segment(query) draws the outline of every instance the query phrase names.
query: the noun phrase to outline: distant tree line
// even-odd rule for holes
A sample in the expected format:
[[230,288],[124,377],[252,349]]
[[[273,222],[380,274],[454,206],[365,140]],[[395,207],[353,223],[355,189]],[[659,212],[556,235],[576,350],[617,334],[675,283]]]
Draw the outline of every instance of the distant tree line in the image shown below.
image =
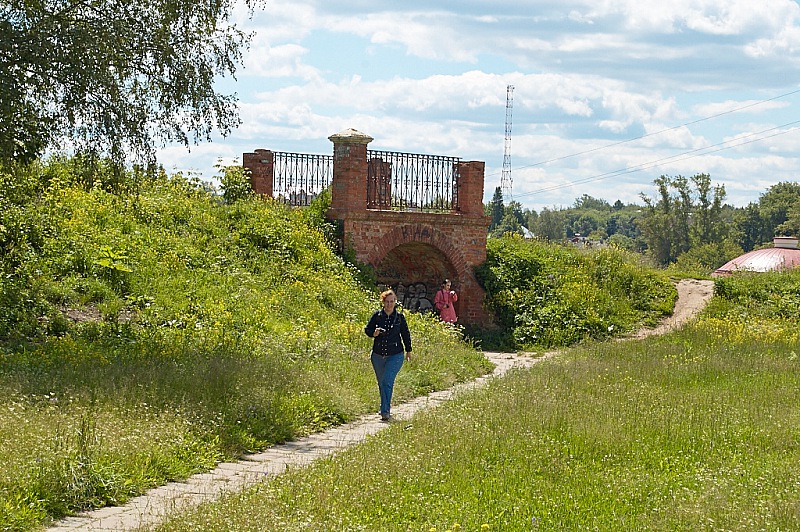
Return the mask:
[[701,173],[690,177],[663,175],[653,181],[657,191],[654,198],[641,193],[642,204],[623,204],[619,199],[613,203],[584,194],[568,208],[545,208],[538,212],[523,208],[519,202],[511,201],[506,206],[500,186],[496,189],[491,202],[485,206],[485,213],[492,218],[489,229],[490,238],[512,233],[553,242],[567,241],[578,235],[617,246],[649,256],[655,264],[662,266],[676,265],[688,269],[713,270],[741,253],[772,245],[773,236],[800,236],[800,185],[796,182],[780,182],[770,187],[757,201],[740,208],[725,203],[726,193],[723,185],[713,185],[710,175]]

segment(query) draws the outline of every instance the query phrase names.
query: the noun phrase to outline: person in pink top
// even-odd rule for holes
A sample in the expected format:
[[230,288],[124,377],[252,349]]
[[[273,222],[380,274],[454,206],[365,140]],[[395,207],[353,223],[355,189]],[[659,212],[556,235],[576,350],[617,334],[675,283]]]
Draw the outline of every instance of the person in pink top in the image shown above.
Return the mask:
[[453,303],[459,299],[455,291],[451,290],[451,282],[449,279],[445,279],[441,286],[441,289],[435,294],[434,305],[438,312],[441,320],[448,323],[455,323],[457,319]]

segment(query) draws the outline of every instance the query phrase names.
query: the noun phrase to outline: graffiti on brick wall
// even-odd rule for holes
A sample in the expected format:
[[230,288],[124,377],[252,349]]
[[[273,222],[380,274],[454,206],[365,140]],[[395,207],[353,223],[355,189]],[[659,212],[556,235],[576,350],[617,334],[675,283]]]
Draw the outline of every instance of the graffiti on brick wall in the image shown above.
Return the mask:
[[433,312],[434,308],[432,301],[435,295],[435,288],[429,289],[423,281],[406,285],[399,283],[393,288],[397,297],[398,302],[402,304],[403,308],[413,312]]

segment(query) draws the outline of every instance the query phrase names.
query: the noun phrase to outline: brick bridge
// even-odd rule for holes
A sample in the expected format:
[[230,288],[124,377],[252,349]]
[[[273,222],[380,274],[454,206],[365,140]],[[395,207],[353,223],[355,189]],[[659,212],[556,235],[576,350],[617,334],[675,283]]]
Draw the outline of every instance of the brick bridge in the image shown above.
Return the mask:
[[482,306],[485,293],[475,279],[474,268],[485,261],[488,218],[483,211],[484,163],[477,161],[463,162],[457,158],[375,151],[366,149],[373,138],[350,128],[329,138],[333,144],[333,156],[294,154],[261,150],[243,154],[243,166],[250,171],[251,186],[255,192],[294,205],[307,205],[319,192],[331,186],[331,205],[326,216],[341,226],[344,246],[354,249],[357,260],[374,267],[379,287],[393,287],[405,309],[423,312],[431,309],[435,293],[444,278],[449,278],[460,297],[455,307],[461,323],[488,326],[493,322]]

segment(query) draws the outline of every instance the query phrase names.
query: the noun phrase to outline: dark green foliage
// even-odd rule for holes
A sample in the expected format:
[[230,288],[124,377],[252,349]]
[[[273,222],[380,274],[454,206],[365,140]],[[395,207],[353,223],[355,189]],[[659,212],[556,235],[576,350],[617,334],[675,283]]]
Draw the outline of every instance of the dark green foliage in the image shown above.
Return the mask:
[[[800,202],[800,184],[793,182],[781,182],[773,186],[759,198],[759,208],[761,215],[765,218],[767,227],[774,230],[787,221],[792,211]],[[763,236],[763,242],[768,242],[777,233],[773,232],[772,234],[767,234]]]
[[0,340],[16,337],[35,336],[42,326],[37,317],[47,315],[50,307],[40,297],[37,289],[32,282],[36,272],[25,268],[26,263],[34,259],[44,246],[46,235],[55,232],[53,224],[40,212],[30,212],[26,207],[27,201],[38,194],[39,182],[28,174],[15,176],[0,169]]
[[[609,211],[612,209],[610,205],[606,200],[595,198],[587,194],[583,194],[580,198],[576,199],[574,206],[575,209],[585,209],[601,211]],[[621,201],[620,203],[620,209],[621,207]]]
[[[82,152],[112,154],[120,163],[127,151],[152,162],[156,145],[152,140],[176,141],[186,145],[193,140],[208,140],[214,128],[225,134],[238,123],[234,96],[220,94],[213,88],[217,77],[234,74],[241,60],[241,52],[249,37],[228,23],[234,7],[230,2],[144,1],[105,0],[94,2],[52,0],[5,2],[0,10],[0,161],[32,161],[46,148],[66,138]],[[254,0],[245,3],[251,7],[259,3]]]
[[792,205],[787,212],[787,220],[781,224],[776,229],[777,235],[800,236],[800,199]]
[[[525,209],[523,213],[524,224],[540,239],[560,242],[577,234],[595,240],[601,240],[627,250],[648,255],[659,266],[671,266],[672,271],[683,270],[683,275],[706,275],[728,260],[736,256],[735,250],[740,248],[744,252],[771,245],[774,236],[800,234],[800,185],[791,182],[777,183],[761,196],[760,201],[739,209],[723,203],[726,195],[723,185],[712,186],[709,174],[699,173],[689,178],[662,176],[655,180],[658,196],[650,198],[643,194],[644,207],[633,204],[626,205],[618,200],[611,206],[604,200],[583,195],[569,208],[543,208],[540,213]],[[516,231],[513,219],[502,218],[498,229],[489,232],[494,236]],[[491,204],[485,206],[487,215],[491,214]]]
[[223,193],[223,198],[227,203],[231,204],[242,199],[245,199],[253,195],[253,191],[251,185],[249,177],[249,170],[239,165],[233,166],[228,166],[218,165],[217,167],[221,174],[220,180]]
[[[499,204],[494,201],[491,205],[493,211],[493,215],[492,223],[489,234],[490,237],[499,237],[508,234],[516,234],[523,235],[522,225],[526,223],[526,219],[520,202],[513,201],[503,208],[503,213],[498,212],[494,212],[495,207],[503,205],[501,196]],[[494,220],[495,215],[500,216],[500,220],[496,224]]]
[[486,263],[478,271],[478,276],[486,291],[486,306],[494,312],[501,327],[512,335],[515,347],[537,346],[548,347],[569,345],[588,339],[601,339],[629,331],[640,323],[654,324],[660,318],[671,313],[677,294],[667,279],[640,265],[634,255],[613,249],[583,252],[570,248],[517,238],[504,238],[489,240]]
[[[150,487],[206,469],[218,461],[340,423],[376,408],[377,396],[363,326],[377,302],[373,284],[368,291],[355,280],[355,270],[331,249],[333,229],[323,216],[331,199],[323,193],[309,209],[293,209],[268,199],[246,196],[228,205],[203,183],[185,176],[138,170],[115,173],[105,161],[59,157],[0,174],[0,390],[0,464],[0,529],[31,529],[47,520],[83,508],[118,503]],[[409,315],[416,355],[396,384],[395,396],[401,401],[487,372],[487,363],[459,334],[436,321]]]
[[729,225],[723,217],[723,202],[726,195],[724,186],[720,185],[713,188],[713,196],[712,194],[711,177],[707,174],[695,174],[691,179],[696,191],[695,207],[693,213],[694,219],[690,229],[690,238],[693,246],[711,244],[723,241],[729,233]]
[[[721,266],[730,260],[743,254],[743,251],[732,239],[728,239],[724,241],[701,244],[694,246],[684,253],[680,255],[674,265],[674,268],[682,272],[689,273],[699,277],[708,276]],[[673,269],[672,266],[668,269]]]
[[490,233],[496,226],[500,224],[505,214],[504,202],[501,187],[496,187],[491,203],[489,205],[489,215],[491,218],[489,229]]
[[580,235],[596,241],[609,239],[631,251],[643,252],[647,247],[642,237],[640,223],[641,207],[634,205],[625,206],[618,200],[613,207],[604,200],[585,195],[576,200],[571,208],[543,208],[540,213],[527,210],[523,211],[523,217],[527,227],[539,238],[553,242],[561,242],[576,235]]
[[329,187],[319,194],[303,212],[307,223],[319,229],[332,249],[336,250],[343,259],[356,282],[367,291],[374,291],[377,285],[377,273],[371,265],[359,261],[356,257],[355,251],[350,247],[344,245],[345,240],[343,232],[343,225],[341,220],[327,220],[326,214],[331,204],[331,192]]
[[517,234],[522,235],[521,225],[515,216],[511,213],[504,215],[500,222],[493,229],[489,236],[494,238],[509,234]]
[[789,271],[783,272],[751,273],[743,272],[731,276],[715,279],[715,295],[719,299],[714,305],[730,305],[730,312],[741,312],[743,308],[751,318],[768,319],[775,318],[800,321],[800,268]]
[[566,237],[567,215],[565,210],[551,209],[544,208],[540,213],[533,227],[530,228],[538,238],[553,242],[562,242]]
[[303,210],[307,223],[317,228],[324,234],[327,241],[332,249],[339,249],[344,236],[339,234],[341,230],[340,226],[326,218],[327,212],[331,204],[331,193],[330,188],[326,188],[317,195],[311,202],[308,207]]
[[645,215],[642,221],[642,230],[648,243],[648,252],[655,262],[662,266],[671,264],[692,247],[724,240],[728,235],[730,224],[723,216],[723,202],[726,194],[723,186],[711,187],[710,176],[706,174],[696,174],[690,178],[662,176],[654,180],[659,192],[656,201],[643,194],[641,196],[646,205]]
[[762,214],[758,205],[754,203],[750,203],[745,207],[734,214],[734,222],[736,229],[738,242],[745,252],[749,252],[762,244],[772,238],[772,232],[768,226],[768,222]]

